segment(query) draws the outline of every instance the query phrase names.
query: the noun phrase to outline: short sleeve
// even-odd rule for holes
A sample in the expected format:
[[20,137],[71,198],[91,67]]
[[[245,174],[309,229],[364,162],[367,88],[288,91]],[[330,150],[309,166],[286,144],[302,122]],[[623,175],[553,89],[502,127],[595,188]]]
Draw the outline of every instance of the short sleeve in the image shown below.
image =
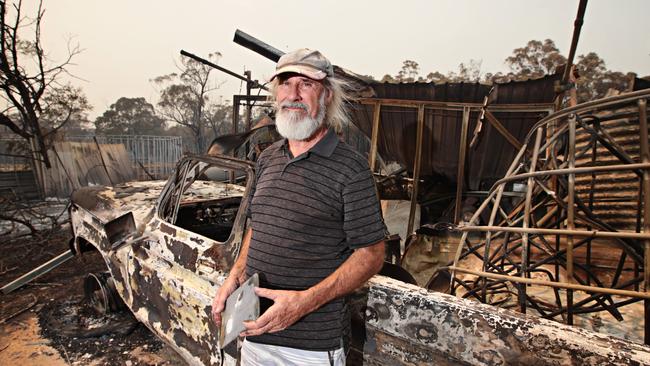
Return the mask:
[[261,159],[258,159],[255,166],[255,173],[248,196],[247,197],[248,202],[247,203],[246,216],[249,220],[250,219],[252,215],[251,206],[252,208],[252,202],[256,189],[257,182],[259,181],[259,177],[261,173],[262,169]]
[[386,228],[382,218],[381,209],[377,195],[374,180],[369,169],[360,172],[353,176],[344,187],[343,192],[343,207],[344,217],[343,228],[345,232],[348,246],[352,249],[354,249],[372,245],[384,239],[386,235]]

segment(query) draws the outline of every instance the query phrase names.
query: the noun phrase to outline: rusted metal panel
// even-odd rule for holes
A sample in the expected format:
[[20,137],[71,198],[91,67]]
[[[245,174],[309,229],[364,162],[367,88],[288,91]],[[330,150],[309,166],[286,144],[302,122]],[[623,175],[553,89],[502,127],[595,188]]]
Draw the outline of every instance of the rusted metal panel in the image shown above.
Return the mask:
[[[579,198],[590,205],[594,214],[617,230],[636,230],[639,189],[638,176],[632,171],[621,171],[602,174],[576,176],[576,193]],[[597,124],[589,124],[590,130],[603,132],[612,138],[615,147],[635,162],[640,162],[640,148],[639,137],[641,133],[639,128],[640,124],[637,114],[637,108],[635,106],[595,113],[594,118],[606,120]],[[576,165],[581,166],[614,164],[620,160],[601,143],[597,143],[595,152],[593,146],[594,137],[582,127],[578,132],[576,140],[576,151],[584,152],[576,159]]]
[[[459,157],[457,147],[462,134],[462,107],[448,109],[433,106],[425,108],[425,125],[423,137],[421,175],[433,176],[444,182],[456,183]],[[490,97],[489,106],[514,105],[524,109],[516,111],[492,111],[493,115],[515,139],[522,141],[534,123],[547,114],[539,109],[540,105],[550,106],[554,97],[553,83],[560,77],[554,75],[534,80],[498,84]],[[471,104],[469,132],[476,129],[480,106],[490,90],[491,86],[475,83],[450,83],[444,84],[422,83],[371,83],[377,101],[389,99],[395,100],[428,101]],[[400,106],[383,105],[381,109],[381,125],[379,129],[378,148],[380,154],[385,161],[396,161],[410,170],[414,165],[417,118],[417,109]],[[505,172],[504,162],[511,161],[516,152],[503,135],[490,124],[483,125],[478,145],[467,152],[467,180],[470,190],[486,189]],[[364,134],[371,137],[374,107],[369,104],[353,104],[351,110],[352,120]],[[526,111],[526,105],[535,106],[534,110]]]

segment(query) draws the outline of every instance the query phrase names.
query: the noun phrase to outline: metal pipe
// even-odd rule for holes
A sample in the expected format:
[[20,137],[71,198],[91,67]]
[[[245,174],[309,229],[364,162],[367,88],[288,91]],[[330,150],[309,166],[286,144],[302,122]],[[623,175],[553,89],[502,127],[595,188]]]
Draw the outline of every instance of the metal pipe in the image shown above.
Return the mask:
[[234,77],[251,84],[251,88],[259,88],[268,91],[268,88],[261,85],[256,81],[252,81],[244,76],[242,76],[225,68],[220,66],[200,57],[188,52],[182,49],[180,52],[181,55],[194,59],[196,61],[216,69]]
[[598,172],[609,172],[625,170],[650,169],[650,163],[636,163],[634,164],[627,164],[609,165],[590,167],[567,168],[548,171],[539,171],[532,173],[524,173],[503,178],[496,182],[494,184],[492,189],[498,185],[531,177],[536,177],[550,175],[587,174]]
[[586,9],[587,4],[587,0],[581,0],[578,7],[578,11],[574,23],[574,30],[571,43],[569,54],[567,61],[567,65],[563,73],[562,79],[562,83],[566,83],[568,80],[571,66],[573,65],[573,61],[575,56],[576,50],[580,35],[581,30],[584,20],[584,16]]
[[[523,224],[523,228],[527,229],[530,224],[532,198],[535,182],[533,177],[529,177],[527,183],[526,197],[525,202]],[[530,246],[528,233],[524,232],[522,235],[522,251],[520,276],[523,278],[527,278]],[[535,142],[533,149],[533,153],[529,169],[529,173],[534,173],[536,169],[544,128],[540,127],[537,131]],[[522,313],[526,313],[526,286],[522,284],[519,288],[519,294],[518,296],[520,309]]]
[[66,250],[66,251],[53,258],[27,273],[14,280],[0,288],[0,290],[3,294],[7,294],[15,290],[47,273],[74,257],[75,254],[70,250]]
[[537,279],[523,278],[516,276],[502,275],[494,273],[478,271],[454,266],[450,266],[446,268],[453,271],[455,271],[470,274],[482,277],[490,278],[525,284],[546,286],[556,288],[561,288],[589,292],[593,292],[612,295],[616,295],[637,298],[650,299],[650,293],[646,292],[640,292],[600,287],[582,285],[571,283],[565,283],[541,280]]
[[238,29],[237,29],[234,36],[233,42],[234,42],[259,54],[263,56],[272,61],[277,62],[284,52],[279,50],[256,38]]
[[[479,110],[484,106],[479,103],[466,103],[452,102],[430,101],[383,98],[373,98],[361,97],[359,98],[351,98],[351,101],[364,105],[373,105],[380,101],[383,106],[413,108],[417,108],[421,105],[425,105],[425,109],[460,111],[465,107],[469,107],[473,110]],[[490,106],[490,110],[494,112],[550,112],[554,106],[549,103],[534,103],[530,104],[496,104]]]
[[558,235],[568,235],[604,238],[621,238],[643,240],[650,240],[650,233],[620,232],[589,230],[572,230],[558,229],[536,228],[531,228],[525,229],[517,227],[484,226],[471,226],[460,226],[456,229],[462,232],[480,232],[493,231],[497,232],[501,231],[505,232],[520,233],[528,232],[529,234]]
[[[570,173],[568,176],[567,219],[567,226],[568,230],[575,230],[575,173]],[[575,169],[575,153],[576,131],[576,115],[574,114],[569,117],[568,123],[569,125],[569,143],[568,147],[569,169]],[[573,235],[567,235],[567,249],[566,282],[570,283],[574,276],[573,266],[574,264],[574,257],[573,248],[574,244]],[[573,325],[573,292],[569,288],[567,291],[567,324]]]
[[[637,103],[638,107],[640,135],[640,153],[642,162],[646,163],[650,162],[650,151],[648,138],[647,103],[646,99],[639,99]],[[650,233],[650,171],[644,169],[642,178],[643,204],[643,233]],[[650,294],[650,238],[644,241],[644,264],[643,269],[644,291]],[[650,300],[646,299],[644,302],[644,344],[650,344]]]
[[[505,176],[507,177],[514,173],[518,166],[521,159],[526,151],[527,145],[523,145],[513,160],[507,171]],[[491,191],[486,199],[482,202],[480,206],[475,212],[469,222],[469,225],[474,225],[476,221],[483,211],[488,205],[490,201],[496,193],[493,191]],[[454,258],[454,265],[457,265],[459,261],[469,233],[468,231],[464,231],[461,236]],[[455,274],[452,269],[450,276],[451,277],[450,284],[451,294],[453,295],[455,291],[454,284],[455,278]]]
[[[584,15],[586,10],[587,0],[581,0],[578,7],[578,11],[574,23],[574,28],[569,54],[562,77],[559,85],[564,86],[568,81],[576,51],[577,45],[579,39],[581,28],[583,23]],[[562,87],[557,94],[556,99],[556,110],[560,110],[565,92]]]

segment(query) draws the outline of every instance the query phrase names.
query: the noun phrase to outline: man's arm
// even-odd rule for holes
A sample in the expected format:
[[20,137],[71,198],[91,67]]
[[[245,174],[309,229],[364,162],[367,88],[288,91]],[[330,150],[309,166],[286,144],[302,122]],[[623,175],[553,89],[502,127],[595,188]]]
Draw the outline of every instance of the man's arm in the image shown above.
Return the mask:
[[245,270],[249,246],[252,235],[252,229],[249,228],[244,235],[242,242],[239,256],[232,267],[227,278],[217,292],[212,304],[212,315],[218,327],[221,325],[221,314],[225,307],[225,303],[229,295],[243,283],[245,279]]
[[352,254],[337,270],[320,282],[312,287],[303,291],[272,290],[263,288],[255,288],[257,295],[273,300],[274,304],[261,316],[255,321],[243,322],[247,329],[241,336],[250,336],[276,332],[284,329],[291,325],[307,314],[312,312],[332,300],[352,292],[380,270],[383,264],[384,256],[384,242],[381,241],[373,245],[357,249]]

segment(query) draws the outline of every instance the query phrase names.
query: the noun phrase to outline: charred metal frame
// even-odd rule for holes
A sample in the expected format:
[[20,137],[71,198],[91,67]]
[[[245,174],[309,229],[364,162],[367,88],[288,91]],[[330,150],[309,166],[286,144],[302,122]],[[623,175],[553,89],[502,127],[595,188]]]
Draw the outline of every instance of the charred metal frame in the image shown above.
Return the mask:
[[[457,227],[463,235],[453,265],[448,267],[451,272],[452,294],[474,298],[485,303],[517,308],[524,314],[530,306],[543,317],[572,324],[575,314],[606,311],[619,320],[623,320],[618,308],[643,299],[645,310],[645,344],[650,343],[650,273],[647,269],[650,265],[650,149],[648,139],[647,100],[650,96],[649,89],[582,104],[560,111],[541,120],[531,130],[503,179],[496,182],[468,224]],[[638,178],[639,198],[635,210],[637,230],[618,228],[594,214],[594,188],[598,174],[631,172]],[[638,135],[639,157],[635,159],[619,145],[601,124],[623,120],[630,126],[638,125],[640,131]],[[508,210],[503,206],[502,197],[507,185],[515,182],[527,182],[526,198]],[[593,263],[593,244],[597,241],[617,263],[607,278]],[[546,286],[554,290],[555,302],[546,301],[530,293],[530,286]],[[590,187],[589,192],[576,193],[577,176],[591,177],[581,184]],[[576,133],[590,137],[585,147],[576,152]],[[480,272],[463,263],[478,259],[483,264]],[[487,225],[477,225],[479,218],[487,212],[491,213]],[[585,292],[583,299],[574,299],[574,291]],[[584,260],[575,256],[577,249],[584,250]],[[564,302],[558,289],[567,290]],[[627,200],[623,197],[605,197],[609,200]],[[530,254],[537,251],[537,258]]]
[[485,104],[411,100],[406,100],[383,98],[354,98],[355,103],[373,106],[373,119],[371,137],[370,150],[368,159],[371,170],[375,170],[379,129],[381,125],[381,110],[382,106],[414,108],[418,110],[416,144],[416,150],[413,169],[414,173],[410,212],[407,229],[410,234],[413,230],[419,185],[419,176],[422,150],[425,110],[459,111],[463,112],[461,134],[459,144],[459,156],[456,197],[455,202],[455,224],[460,221],[460,208],[464,191],[463,187],[465,162],[466,156],[470,114],[474,111],[482,112],[479,119],[485,118],[516,149],[520,149],[522,145],[500,122],[490,111],[499,112],[545,112],[549,114],[553,111],[553,104],[501,104],[488,106]]

